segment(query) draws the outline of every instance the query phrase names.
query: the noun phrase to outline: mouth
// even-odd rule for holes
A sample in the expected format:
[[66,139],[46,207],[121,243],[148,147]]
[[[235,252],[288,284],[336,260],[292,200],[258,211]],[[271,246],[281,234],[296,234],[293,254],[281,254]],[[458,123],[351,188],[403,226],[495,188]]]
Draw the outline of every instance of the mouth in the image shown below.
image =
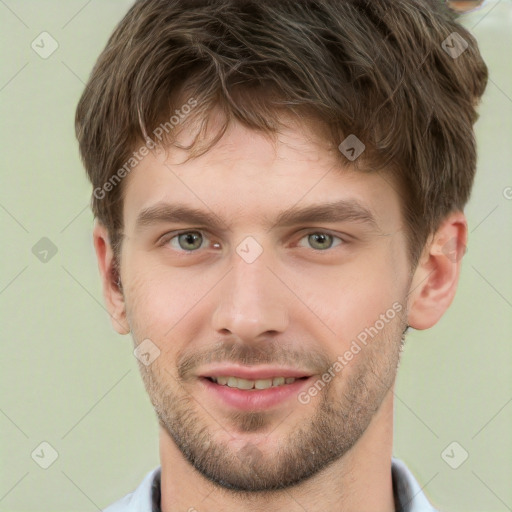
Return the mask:
[[252,380],[233,376],[214,376],[210,377],[204,377],[209,381],[219,385],[248,391],[257,390],[263,390],[275,387],[284,386],[292,384],[298,380],[304,380],[308,378],[307,376],[295,378],[296,377],[285,377],[283,376]]
[[312,382],[313,375],[292,369],[280,368],[256,368],[236,366],[214,368],[199,375],[199,380],[208,395],[208,399],[225,407],[249,411],[268,409],[272,408],[297,398],[302,389]]

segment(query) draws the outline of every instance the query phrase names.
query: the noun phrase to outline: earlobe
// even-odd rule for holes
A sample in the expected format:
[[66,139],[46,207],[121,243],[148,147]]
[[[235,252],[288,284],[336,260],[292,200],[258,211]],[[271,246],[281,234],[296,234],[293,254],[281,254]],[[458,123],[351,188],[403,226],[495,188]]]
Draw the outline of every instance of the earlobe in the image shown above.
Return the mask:
[[409,302],[408,323],[412,328],[420,330],[429,328],[436,324],[451,304],[456,292],[462,259],[466,251],[467,235],[467,223],[463,212],[456,212],[451,214],[444,220],[439,228],[426,245],[415,272],[409,292]]
[[120,277],[119,270],[117,267],[107,230],[100,222],[96,220],[93,232],[93,240],[102,283],[103,294],[106,306],[109,313],[113,327],[120,334],[127,334],[131,331],[127,320],[125,304]]

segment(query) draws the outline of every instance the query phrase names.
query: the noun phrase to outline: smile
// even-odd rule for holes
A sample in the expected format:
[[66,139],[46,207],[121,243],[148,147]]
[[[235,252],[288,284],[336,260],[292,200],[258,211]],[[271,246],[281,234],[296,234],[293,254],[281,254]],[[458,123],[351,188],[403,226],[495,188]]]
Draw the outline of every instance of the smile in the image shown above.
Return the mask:
[[297,402],[297,396],[314,378],[308,376],[300,377],[285,377],[281,376],[261,378],[252,380],[233,376],[218,375],[219,376],[203,376],[198,379],[208,396],[208,400],[223,406],[240,410],[251,411],[271,409],[290,401]]
[[252,380],[230,376],[219,376],[217,377],[208,377],[208,379],[217,384],[243,390],[262,390],[294,383],[297,379],[293,377],[277,377],[262,379]]

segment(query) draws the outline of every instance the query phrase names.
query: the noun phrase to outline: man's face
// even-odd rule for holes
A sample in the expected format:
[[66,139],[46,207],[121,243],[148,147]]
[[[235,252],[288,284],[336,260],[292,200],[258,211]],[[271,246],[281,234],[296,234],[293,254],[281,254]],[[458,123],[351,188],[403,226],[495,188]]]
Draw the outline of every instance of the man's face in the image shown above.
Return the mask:
[[[410,281],[405,232],[400,211],[401,198],[389,178],[343,168],[333,154],[320,145],[312,132],[296,127],[283,131],[275,148],[264,136],[234,123],[218,144],[202,156],[180,165],[182,152],[147,156],[126,180],[121,273],[127,317],[136,346],[148,338],[161,352],[149,365],[139,364],[143,379],[161,424],[189,462],[207,478],[227,488],[242,490],[274,489],[293,485],[317,473],[347,452],[363,434],[393,384],[400,355]],[[194,220],[174,219],[168,214],[179,205],[215,217],[216,225]],[[300,219],[291,211],[337,203],[334,214]]]

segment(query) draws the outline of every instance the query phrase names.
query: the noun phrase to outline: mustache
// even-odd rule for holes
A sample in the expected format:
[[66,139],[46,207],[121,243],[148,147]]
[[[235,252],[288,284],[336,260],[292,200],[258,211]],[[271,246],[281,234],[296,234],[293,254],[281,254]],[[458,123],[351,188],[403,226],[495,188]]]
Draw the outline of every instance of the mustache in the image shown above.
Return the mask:
[[182,381],[192,377],[196,369],[204,365],[221,362],[250,366],[265,365],[277,365],[294,367],[313,374],[321,373],[332,364],[327,355],[309,348],[294,347],[275,342],[264,342],[260,345],[256,345],[237,342],[218,342],[211,348],[197,351],[193,353],[186,352],[178,356],[177,369],[178,376]]

